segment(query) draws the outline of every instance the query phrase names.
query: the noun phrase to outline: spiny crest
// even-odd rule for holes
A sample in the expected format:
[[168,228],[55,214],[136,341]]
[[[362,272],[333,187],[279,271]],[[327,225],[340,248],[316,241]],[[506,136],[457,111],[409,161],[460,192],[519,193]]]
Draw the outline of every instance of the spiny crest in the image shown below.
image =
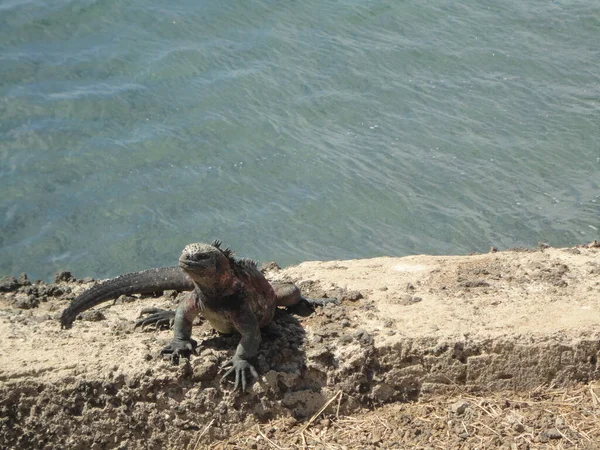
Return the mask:
[[258,267],[257,262],[249,258],[241,258],[236,261],[237,265],[241,266],[242,267],[249,267],[257,269]]
[[215,248],[219,249],[228,259],[232,263],[234,267],[237,267],[243,270],[247,268],[252,268],[257,269],[258,267],[257,262],[249,258],[242,258],[238,259],[234,258],[234,252],[228,247],[224,249],[221,249],[222,241],[218,240],[214,240],[212,244]]
[[228,247],[224,249],[221,249],[222,241],[218,240],[213,241],[212,245],[218,249],[229,259],[233,261],[234,261],[234,257],[233,259],[234,254],[232,250]]

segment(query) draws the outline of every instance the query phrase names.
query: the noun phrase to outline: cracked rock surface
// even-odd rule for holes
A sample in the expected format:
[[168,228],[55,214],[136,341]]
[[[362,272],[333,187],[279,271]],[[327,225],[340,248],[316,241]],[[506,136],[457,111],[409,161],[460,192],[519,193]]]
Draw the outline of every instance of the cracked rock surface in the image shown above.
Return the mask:
[[[106,303],[85,314],[68,330],[61,330],[57,319],[71,299],[94,284],[92,279],[77,280],[68,272],[61,272],[51,284],[31,283],[25,275],[0,281],[0,448],[202,448],[222,442],[225,449],[230,438],[255,426],[280,421],[274,436],[315,421],[311,417],[330,400],[336,416],[370,417],[373,413],[444,399],[443,414],[469,417],[473,401],[453,397],[458,390],[468,396],[533,390],[545,385],[560,388],[587,385],[600,377],[600,249],[593,245],[567,249],[542,248],[534,251],[507,251],[467,256],[417,256],[344,261],[308,262],[281,270],[274,263],[264,268],[269,279],[296,282],[305,297],[338,297],[340,304],[329,304],[312,312],[279,310],[273,323],[262,330],[262,345],[254,364],[261,377],[244,394],[233,393],[231,383],[220,381],[219,367],[233,355],[239,336],[221,336],[200,320],[192,335],[199,343],[198,355],[175,367],[159,355],[160,349],[171,340],[171,330],[132,330],[140,309],[153,306],[173,309],[177,300],[174,291],[157,298],[132,298]],[[530,435],[549,442],[564,440],[560,425],[544,421],[545,428]],[[384,428],[375,432],[361,448],[389,448]],[[418,449],[423,436],[407,423],[404,437]],[[457,427],[456,442],[469,442],[473,430]],[[269,443],[262,438],[238,447],[261,448]],[[515,433],[524,433],[520,423],[506,426]],[[352,439],[333,448],[352,448]],[[330,422],[319,423],[322,429],[333,426]]]

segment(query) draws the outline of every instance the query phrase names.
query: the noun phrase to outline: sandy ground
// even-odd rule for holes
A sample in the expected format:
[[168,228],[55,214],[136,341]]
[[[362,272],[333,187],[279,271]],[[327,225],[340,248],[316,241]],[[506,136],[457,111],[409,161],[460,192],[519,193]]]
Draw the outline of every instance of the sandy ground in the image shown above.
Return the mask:
[[190,362],[173,366],[158,353],[171,338],[170,330],[133,330],[133,324],[143,306],[175,307],[177,292],[154,298],[124,297],[84,314],[71,330],[60,330],[57,318],[73,297],[94,284],[91,280],[78,281],[63,272],[53,284],[33,284],[24,278],[0,282],[0,448],[352,448],[600,448],[598,361],[600,350],[600,246],[596,243],[566,249],[515,250],[468,256],[418,256],[345,261],[308,262],[281,270],[271,265],[267,278],[295,282],[307,297],[337,297],[342,301],[303,316],[282,310],[271,325],[263,330],[263,344],[254,364],[262,377],[243,394],[233,392],[231,383],[220,381],[219,368],[232,354],[239,337],[218,335],[201,321],[193,332],[202,350]]

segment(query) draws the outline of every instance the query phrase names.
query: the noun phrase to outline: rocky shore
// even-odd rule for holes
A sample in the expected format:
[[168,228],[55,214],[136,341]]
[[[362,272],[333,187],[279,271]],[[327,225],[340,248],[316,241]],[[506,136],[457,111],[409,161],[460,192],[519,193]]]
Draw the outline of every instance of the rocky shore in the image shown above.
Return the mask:
[[174,308],[179,293],[166,291],[161,297],[122,297],[83,314],[70,330],[61,330],[57,318],[72,298],[95,283],[91,278],[77,279],[69,272],[58,273],[53,283],[30,282],[25,275],[0,281],[0,448],[133,449],[162,448],[428,448],[600,448],[600,369],[600,245],[596,242],[571,248],[518,249],[467,256],[418,256],[342,261],[308,262],[281,270],[273,263],[264,267],[268,279],[294,281],[307,297],[337,297],[342,301],[314,311],[279,311],[273,324],[263,330],[263,344],[254,365],[262,377],[243,394],[233,392],[231,383],[220,381],[219,368],[231,355],[240,337],[219,335],[200,320],[193,333],[201,348],[192,361],[173,366],[158,353],[171,337],[170,330],[132,329],[141,308],[152,306]]

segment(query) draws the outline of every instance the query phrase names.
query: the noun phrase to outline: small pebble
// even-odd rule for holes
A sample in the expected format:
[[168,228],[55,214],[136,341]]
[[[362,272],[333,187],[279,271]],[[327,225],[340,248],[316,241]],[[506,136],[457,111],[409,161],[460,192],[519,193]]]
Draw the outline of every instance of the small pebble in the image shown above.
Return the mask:
[[460,400],[449,406],[450,411],[458,415],[460,415],[464,414],[466,410],[469,406],[469,403],[465,401]]
[[548,439],[560,439],[563,437],[559,430],[556,428],[552,428],[547,430],[546,430],[544,434],[546,435]]

